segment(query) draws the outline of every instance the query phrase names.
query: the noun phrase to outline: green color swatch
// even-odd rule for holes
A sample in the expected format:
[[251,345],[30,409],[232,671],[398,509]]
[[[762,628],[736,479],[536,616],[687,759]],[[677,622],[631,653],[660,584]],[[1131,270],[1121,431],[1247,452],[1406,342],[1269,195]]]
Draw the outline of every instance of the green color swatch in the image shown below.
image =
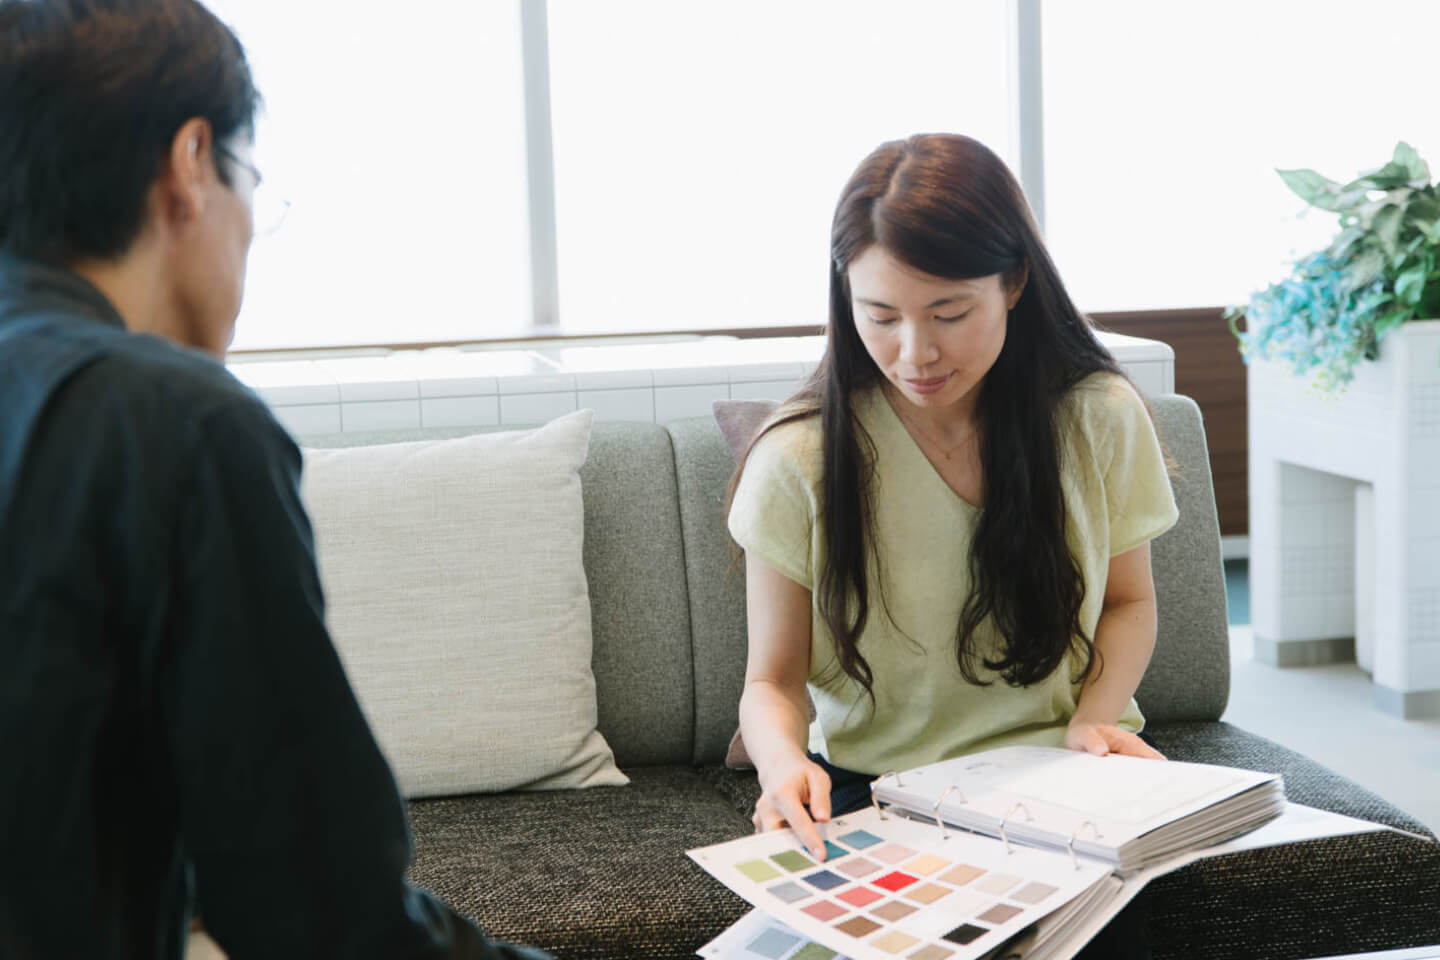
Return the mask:
[[814,866],[813,862],[798,852],[792,850],[773,855],[770,859],[787,870],[794,872],[808,869]]
[[837,956],[836,952],[814,942],[809,942],[793,955],[789,960],[830,960]]
[[737,864],[737,869],[748,878],[758,884],[781,876],[780,872],[760,859]]

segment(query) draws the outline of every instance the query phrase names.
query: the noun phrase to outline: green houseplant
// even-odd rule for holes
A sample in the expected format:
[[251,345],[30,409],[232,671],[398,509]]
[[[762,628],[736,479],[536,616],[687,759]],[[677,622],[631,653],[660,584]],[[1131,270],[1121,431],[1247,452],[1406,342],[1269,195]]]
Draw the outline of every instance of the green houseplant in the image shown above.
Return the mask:
[[[1225,314],[1247,362],[1256,357],[1286,363],[1299,375],[1313,374],[1315,386],[1328,390],[1341,389],[1352,380],[1357,362],[1377,359],[1382,338],[1397,326],[1415,319],[1440,318],[1440,193],[1427,165],[1410,145],[1400,142],[1389,163],[1344,185],[1308,169],[1277,170],[1288,187],[1309,205],[1338,214],[1340,230],[1326,247],[1299,260],[1290,276],[1253,295],[1246,306],[1232,308]],[[1247,329],[1240,331],[1237,321],[1244,316]]]

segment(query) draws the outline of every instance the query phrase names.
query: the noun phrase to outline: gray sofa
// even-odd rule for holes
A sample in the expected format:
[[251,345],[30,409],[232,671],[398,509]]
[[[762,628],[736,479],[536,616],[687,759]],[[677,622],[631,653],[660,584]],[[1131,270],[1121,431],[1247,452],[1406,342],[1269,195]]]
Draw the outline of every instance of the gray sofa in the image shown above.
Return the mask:
[[[691,864],[683,850],[744,835],[758,790],[753,773],[726,770],[721,763],[735,726],[745,660],[744,574],[732,557],[721,504],[732,460],[714,421],[698,418],[670,424],[597,423],[582,478],[585,498],[585,563],[592,605],[599,726],[632,783],[625,787],[546,793],[479,794],[411,803],[416,854],[411,875],[496,936],[537,944],[564,958],[685,957],[741,915],[747,906]],[[1153,883],[1139,902],[1155,958],[1298,958],[1440,942],[1440,845],[1389,832],[1256,851],[1203,861]],[[1152,397],[1159,430],[1173,458],[1181,522],[1153,545],[1160,625],[1156,657],[1137,695],[1154,738],[1169,757],[1281,772],[1293,800],[1423,833],[1423,826],[1374,795],[1295,753],[1220,721],[1228,695],[1228,639],[1219,536],[1199,409],[1185,397]],[[305,438],[310,446],[341,446],[460,435],[467,429]]]

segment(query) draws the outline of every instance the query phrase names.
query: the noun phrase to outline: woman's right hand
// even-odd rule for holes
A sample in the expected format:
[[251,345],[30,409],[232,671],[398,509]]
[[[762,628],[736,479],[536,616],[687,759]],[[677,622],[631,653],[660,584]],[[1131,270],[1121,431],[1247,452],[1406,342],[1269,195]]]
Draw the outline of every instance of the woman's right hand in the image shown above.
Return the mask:
[[779,770],[769,771],[761,779],[762,793],[757,803],[752,820],[758,833],[789,825],[817,861],[825,860],[825,844],[816,825],[830,820],[830,777],[818,764],[803,757]]

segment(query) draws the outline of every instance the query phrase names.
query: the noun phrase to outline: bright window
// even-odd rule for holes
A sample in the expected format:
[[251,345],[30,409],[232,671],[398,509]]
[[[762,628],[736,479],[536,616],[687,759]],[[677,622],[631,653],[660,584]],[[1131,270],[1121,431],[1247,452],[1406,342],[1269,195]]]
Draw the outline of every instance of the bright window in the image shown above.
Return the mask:
[[1440,35],[1440,5],[1401,0],[1290,0],[1260,3],[1231,0],[1180,4],[1138,0],[1089,0],[1043,4],[1043,45],[1047,236],[1060,270],[1082,310],[1210,306],[1243,302],[1250,292],[1282,277],[1293,259],[1325,243],[1335,230],[1335,216],[1318,211],[1298,217],[1305,205],[1285,189],[1274,168],[1309,167],[1341,181],[1387,162],[1397,140],[1407,140],[1440,172],[1440,127],[1433,118],[1435,38]]
[[252,247],[245,305],[238,326],[235,349],[473,339],[526,329],[532,322],[519,16],[518,2],[412,0],[402,6],[370,0],[206,0],[245,42],[267,109],[257,131],[256,166],[293,204],[281,229]]
[[860,160],[882,141],[925,131],[961,131],[984,141],[1014,165],[1005,0],[893,0],[884,4],[851,0],[749,0],[704,4],[666,0],[554,0],[549,9],[561,327],[574,331],[824,323],[830,220],[842,186]]

